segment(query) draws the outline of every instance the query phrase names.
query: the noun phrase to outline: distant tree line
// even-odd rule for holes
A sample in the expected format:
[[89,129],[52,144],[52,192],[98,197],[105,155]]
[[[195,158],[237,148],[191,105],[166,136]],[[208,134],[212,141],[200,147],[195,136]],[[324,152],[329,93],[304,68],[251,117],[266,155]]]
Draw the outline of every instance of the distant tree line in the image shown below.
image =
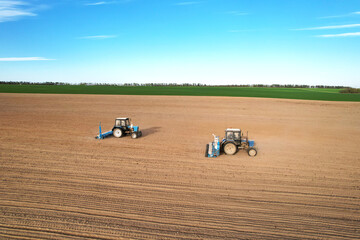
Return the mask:
[[10,81],[0,81],[0,84],[4,84],[19,85],[74,85],[76,84],[72,84],[61,82],[26,82],[22,81],[18,82]]
[[[215,85],[210,85],[198,83],[181,83],[183,84],[175,83],[127,83],[121,84],[99,83],[85,83],[73,84],[61,82],[26,82],[22,81],[18,82],[10,81],[0,81],[0,84],[23,85],[70,85],[93,86],[133,86],[131,87],[138,86],[193,86],[197,86],[202,87],[200,86],[219,87],[252,87],[275,88],[323,88],[340,89],[345,88],[346,91],[355,91],[350,89],[354,89],[349,87],[343,86],[338,86],[316,85],[308,85],[288,84],[282,85],[284,84],[273,84],[269,85],[265,84],[247,84]],[[360,91],[359,89],[355,89],[356,90]]]

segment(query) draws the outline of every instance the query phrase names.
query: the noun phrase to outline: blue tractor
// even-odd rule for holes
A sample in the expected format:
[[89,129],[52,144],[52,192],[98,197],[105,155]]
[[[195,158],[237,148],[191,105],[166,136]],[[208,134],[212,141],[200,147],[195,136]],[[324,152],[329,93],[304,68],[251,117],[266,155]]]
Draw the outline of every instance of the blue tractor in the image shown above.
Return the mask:
[[94,138],[99,139],[103,139],[108,136],[112,135],[115,137],[120,138],[124,136],[129,135],[131,136],[131,138],[135,139],[142,136],[142,132],[141,132],[139,127],[137,126],[133,126],[133,125],[130,118],[116,118],[115,120],[115,124],[112,130],[104,133],[101,132],[101,123],[99,126],[99,135]]
[[239,149],[246,150],[249,156],[253,157],[257,155],[257,150],[254,145],[256,145],[254,141],[248,139],[248,135],[245,137],[240,129],[235,129],[229,128],[225,130],[225,137],[220,142],[218,137],[214,135],[214,141],[206,145],[205,157],[218,157],[222,151],[227,155],[232,155],[236,154]]

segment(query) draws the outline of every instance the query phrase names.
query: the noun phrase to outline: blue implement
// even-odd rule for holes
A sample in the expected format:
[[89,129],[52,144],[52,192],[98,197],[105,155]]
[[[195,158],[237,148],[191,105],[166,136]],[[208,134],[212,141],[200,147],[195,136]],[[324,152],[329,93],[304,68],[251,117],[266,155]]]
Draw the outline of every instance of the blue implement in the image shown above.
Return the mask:
[[211,158],[215,158],[219,156],[220,154],[220,144],[219,137],[214,135],[213,133],[214,139],[214,141],[209,143],[208,146],[208,148],[207,157]]
[[112,130],[104,133],[102,133],[101,126],[101,121],[99,124],[99,135],[98,135],[94,138],[99,139],[103,139],[113,134],[113,131]]

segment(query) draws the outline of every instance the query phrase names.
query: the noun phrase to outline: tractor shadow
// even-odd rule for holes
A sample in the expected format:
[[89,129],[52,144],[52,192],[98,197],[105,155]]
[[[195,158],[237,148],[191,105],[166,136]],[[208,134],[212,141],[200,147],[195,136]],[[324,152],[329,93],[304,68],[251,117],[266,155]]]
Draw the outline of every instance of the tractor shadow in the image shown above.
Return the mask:
[[142,129],[141,128],[142,133],[142,137],[148,137],[146,136],[151,135],[159,131],[160,128],[161,130],[161,127],[150,127],[152,128]]

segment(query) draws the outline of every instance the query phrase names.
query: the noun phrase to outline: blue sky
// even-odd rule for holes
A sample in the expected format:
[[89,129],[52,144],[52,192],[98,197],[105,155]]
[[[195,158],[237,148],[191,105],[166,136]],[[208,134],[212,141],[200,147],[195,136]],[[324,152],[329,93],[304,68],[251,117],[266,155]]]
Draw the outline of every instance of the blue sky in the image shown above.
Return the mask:
[[230,84],[307,84],[344,85],[360,87],[360,0],[205,0],[201,1],[153,0],[116,0],[112,1],[90,0],[71,1],[67,0],[0,0],[0,81],[31,81],[35,82],[52,81],[68,82],[129,83],[136,82]]

